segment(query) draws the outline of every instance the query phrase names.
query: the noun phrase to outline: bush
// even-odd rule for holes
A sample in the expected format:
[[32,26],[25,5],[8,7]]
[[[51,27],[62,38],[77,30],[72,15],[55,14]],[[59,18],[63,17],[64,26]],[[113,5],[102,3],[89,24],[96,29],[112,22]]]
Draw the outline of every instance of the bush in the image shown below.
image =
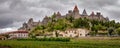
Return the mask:
[[98,35],[108,35],[108,33],[98,33]]
[[97,33],[93,31],[89,33],[91,36],[96,36]]
[[118,35],[120,36],[120,28],[119,28],[116,30]]
[[19,41],[59,41],[66,42],[70,41],[70,38],[31,38],[29,39],[16,39]]

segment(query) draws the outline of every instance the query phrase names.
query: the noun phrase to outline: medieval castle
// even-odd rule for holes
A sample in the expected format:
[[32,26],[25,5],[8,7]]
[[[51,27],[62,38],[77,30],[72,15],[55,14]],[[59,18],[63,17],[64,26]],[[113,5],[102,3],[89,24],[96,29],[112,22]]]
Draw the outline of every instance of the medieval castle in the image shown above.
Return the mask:
[[[85,9],[84,9],[82,14],[79,13],[79,10],[77,6],[75,6],[73,10],[69,10],[67,14],[65,15],[61,15],[61,13],[60,12],[54,13],[55,17],[55,19],[65,18],[71,16],[75,18],[75,19],[80,18],[85,18],[93,20],[99,20],[108,21],[110,20],[106,17],[107,18],[103,17],[104,16],[100,14],[102,13],[98,12],[95,14],[93,11],[89,16],[87,13]],[[42,21],[43,22],[37,21],[39,22],[35,22],[34,23],[33,18],[30,18],[28,22],[27,23],[23,23],[23,26],[17,30],[31,30],[32,28],[37,26],[38,25],[42,25],[46,24],[52,20],[50,17],[46,16],[45,17]]]

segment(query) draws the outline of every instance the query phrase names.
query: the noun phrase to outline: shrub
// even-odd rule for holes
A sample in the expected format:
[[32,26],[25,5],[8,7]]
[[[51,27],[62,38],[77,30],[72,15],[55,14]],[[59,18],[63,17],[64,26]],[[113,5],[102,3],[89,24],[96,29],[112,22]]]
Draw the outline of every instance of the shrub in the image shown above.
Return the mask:
[[97,33],[93,31],[89,33],[91,36],[96,36]]
[[120,28],[119,28],[117,29],[116,30],[118,35],[120,36]]
[[16,39],[19,41],[59,41],[66,42],[70,41],[70,38],[30,38],[28,39]]

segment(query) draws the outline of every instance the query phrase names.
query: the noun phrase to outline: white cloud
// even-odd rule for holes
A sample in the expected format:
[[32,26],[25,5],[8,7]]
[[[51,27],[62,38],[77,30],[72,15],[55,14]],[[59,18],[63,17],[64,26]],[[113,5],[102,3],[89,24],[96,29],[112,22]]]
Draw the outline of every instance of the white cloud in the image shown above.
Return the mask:
[[4,33],[12,31],[16,31],[18,29],[14,28],[2,28],[4,29],[0,29],[0,33]]

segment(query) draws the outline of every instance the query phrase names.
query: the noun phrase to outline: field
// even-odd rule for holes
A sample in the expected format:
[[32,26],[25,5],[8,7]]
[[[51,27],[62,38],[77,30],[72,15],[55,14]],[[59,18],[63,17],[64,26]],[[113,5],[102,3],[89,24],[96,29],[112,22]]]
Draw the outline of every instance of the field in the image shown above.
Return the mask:
[[4,47],[9,48],[120,48],[120,37],[111,37],[113,38],[109,37],[88,37],[84,38],[77,38],[71,39],[71,41],[70,42],[66,42],[54,41],[22,41],[12,40],[8,40],[0,41],[0,48],[6,48]]

